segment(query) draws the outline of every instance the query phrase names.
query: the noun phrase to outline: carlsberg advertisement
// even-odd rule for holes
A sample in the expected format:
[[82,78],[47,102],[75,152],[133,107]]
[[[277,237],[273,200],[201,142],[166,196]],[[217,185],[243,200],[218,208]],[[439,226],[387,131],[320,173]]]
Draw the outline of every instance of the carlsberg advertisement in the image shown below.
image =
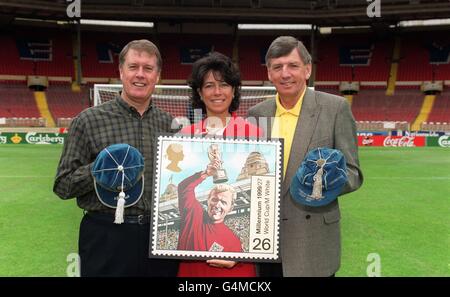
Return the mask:
[[20,132],[16,133],[4,132],[0,132],[0,144],[64,144],[65,139],[67,136],[67,134],[57,133],[53,133],[31,132],[26,133]]

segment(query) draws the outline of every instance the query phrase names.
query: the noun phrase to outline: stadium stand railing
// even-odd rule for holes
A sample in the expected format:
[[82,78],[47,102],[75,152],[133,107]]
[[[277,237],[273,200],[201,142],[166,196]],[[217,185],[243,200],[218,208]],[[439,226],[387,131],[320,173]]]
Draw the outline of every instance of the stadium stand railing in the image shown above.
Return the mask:
[[388,131],[399,130],[406,131],[410,130],[410,123],[409,123],[405,121],[397,121],[393,122],[385,121],[356,121],[358,131]]
[[450,122],[423,122],[421,125],[421,130],[426,131],[450,131]]
[[46,119],[41,117],[37,118],[33,117],[30,118],[26,117],[22,118],[13,117],[9,118],[0,118],[0,127],[45,127],[46,125]]
[[57,127],[60,127],[65,128],[69,127],[73,119],[74,118],[57,118]]

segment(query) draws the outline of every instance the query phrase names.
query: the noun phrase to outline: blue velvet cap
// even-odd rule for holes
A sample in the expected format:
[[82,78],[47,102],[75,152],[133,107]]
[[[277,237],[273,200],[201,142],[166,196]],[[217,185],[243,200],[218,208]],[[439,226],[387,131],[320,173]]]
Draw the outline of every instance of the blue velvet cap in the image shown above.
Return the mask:
[[137,203],[142,196],[144,189],[144,159],[142,155],[137,149],[130,145],[121,143],[108,146],[99,153],[93,165],[91,172],[94,179],[94,184],[96,193],[101,203],[111,208],[116,208],[119,195],[122,190],[125,194],[125,203],[124,207],[128,207]]
[[329,204],[339,196],[348,179],[346,163],[344,155],[339,150],[327,148],[316,148],[308,153],[293,178],[291,183],[290,192],[293,199],[298,203],[309,206],[321,206]]

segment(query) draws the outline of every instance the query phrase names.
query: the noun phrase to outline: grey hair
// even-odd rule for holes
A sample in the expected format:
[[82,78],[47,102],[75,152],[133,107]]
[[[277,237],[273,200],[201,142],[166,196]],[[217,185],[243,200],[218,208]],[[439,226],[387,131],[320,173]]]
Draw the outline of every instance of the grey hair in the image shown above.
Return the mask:
[[307,65],[312,63],[312,58],[310,54],[306,48],[303,43],[294,37],[290,36],[280,36],[275,39],[270,45],[265,57],[266,65],[268,68],[270,65],[270,60],[276,58],[282,57],[291,54],[292,50],[296,48],[304,64]]

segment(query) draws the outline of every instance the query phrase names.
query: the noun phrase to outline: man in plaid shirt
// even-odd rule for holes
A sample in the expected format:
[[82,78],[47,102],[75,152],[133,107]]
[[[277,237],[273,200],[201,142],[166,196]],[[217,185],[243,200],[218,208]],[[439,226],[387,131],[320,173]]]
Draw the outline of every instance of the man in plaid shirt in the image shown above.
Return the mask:
[[[160,77],[162,62],[159,50],[153,43],[147,40],[134,40],[125,46],[119,56],[119,69],[123,87],[121,94],[114,99],[98,106],[87,109],[80,113],[72,122],[59,164],[53,190],[61,199],[77,198],[77,205],[83,209],[85,214],[80,225],[79,244],[79,252],[81,260],[81,276],[176,276],[178,263],[174,260],[149,259],[148,255],[153,181],[153,164],[155,153],[155,138],[158,132],[177,132],[171,129],[172,116],[152,105],[151,96]],[[94,188],[94,182],[91,172],[92,166],[98,154],[106,147],[118,143],[126,143],[138,149],[144,157],[145,161],[144,175],[145,179],[143,196],[136,204],[125,209],[123,225],[114,224],[114,209],[104,206],[97,197]]]

